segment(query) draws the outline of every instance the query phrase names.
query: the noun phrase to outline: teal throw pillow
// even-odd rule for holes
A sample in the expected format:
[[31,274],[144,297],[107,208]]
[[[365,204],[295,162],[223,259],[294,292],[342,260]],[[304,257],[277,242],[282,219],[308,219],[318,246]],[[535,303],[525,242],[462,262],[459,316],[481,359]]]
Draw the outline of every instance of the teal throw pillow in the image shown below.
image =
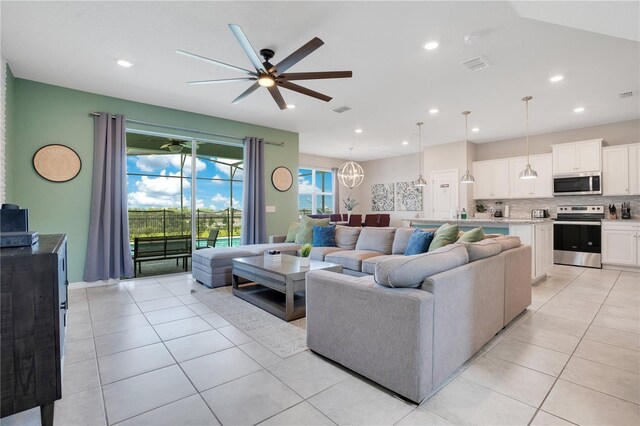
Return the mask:
[[313,228],[313,247],[336,247],[335,236],[336,225],[329,226],[323,226],[325,227],[315,226]]
[[470,242],[468,243],[483,241],[484,237],[483,227],[479,227],[470,230],[463,233],[463,235],[458,238],[457,242]]
[[407,256],[419,254],[427,252],[432,241],[434,237],[434,232],[426,232],[419,229],[416,229],[411,236],[404,254]]
[[440,226],[436,232],[433,239],[430,244],[428,251],[430,252],[445,246],[453,243],[457,240],[459,231],[458,225],[453,225],[445,224]]

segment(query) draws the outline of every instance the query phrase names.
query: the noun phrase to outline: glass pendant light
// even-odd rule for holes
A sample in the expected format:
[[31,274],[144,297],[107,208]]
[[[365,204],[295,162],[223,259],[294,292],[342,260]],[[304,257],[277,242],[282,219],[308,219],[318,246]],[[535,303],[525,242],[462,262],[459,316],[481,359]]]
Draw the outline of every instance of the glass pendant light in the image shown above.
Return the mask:
[[520,173],[519,178],[522,179],[536,179],[538,176],[536,171],[532,168],[530,164],[529,153],[529,123],[528,104],[532,97],[533,96],[527,96],[521,99],[524,101],[526,106],[526,131],[527,153],[527,164],[525,169]]
[[[470,184],[474,183],[475,179],[473,175],[469,173],[469,169],[467,169],[465,174],[463,175],[461,179],[461,183]],[[465,141],[467,145],[468,143],[468,118],[467,118],[470,113],[470,111],[463,111],[462,113],[465,117]]]
[[361,166],[357,163],[351,160],[351,151],[354,149],[351,146],[349,156],[349,160],[341,165],[338,171],[338,179],[342,185],[352,189],[358,186],[363,182],[364,178],[364,172]]
[[421,126],[425,123],[421,122],[417,123],[418,129],[419,150],[420,166],[419,175],[418,179],[414,182],[414,186],[419,187],[425,187],[427,186],[427,182],[425,180],[422,175],[423,165],[423,159],[424,161],[423,154],[421,148]]

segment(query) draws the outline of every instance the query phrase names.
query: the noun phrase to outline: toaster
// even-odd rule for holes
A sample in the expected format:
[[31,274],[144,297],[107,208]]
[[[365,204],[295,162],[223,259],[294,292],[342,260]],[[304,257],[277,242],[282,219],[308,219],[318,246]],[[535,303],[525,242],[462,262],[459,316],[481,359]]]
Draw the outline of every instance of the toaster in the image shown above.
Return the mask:
[[546,217],[545,213],[545,209],[533,209],[531,212],[531,217],[534,218],[544,218]]

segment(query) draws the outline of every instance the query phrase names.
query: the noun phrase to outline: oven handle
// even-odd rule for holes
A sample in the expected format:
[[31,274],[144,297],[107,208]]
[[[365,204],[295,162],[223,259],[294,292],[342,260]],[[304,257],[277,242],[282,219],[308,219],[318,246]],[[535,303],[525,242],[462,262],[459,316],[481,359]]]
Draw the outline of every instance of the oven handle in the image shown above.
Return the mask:
[[557,221],[557,220],[552,223],[555,225],[578,225],[597,226],[601,226],[601,222],[597,222],[579,221]]

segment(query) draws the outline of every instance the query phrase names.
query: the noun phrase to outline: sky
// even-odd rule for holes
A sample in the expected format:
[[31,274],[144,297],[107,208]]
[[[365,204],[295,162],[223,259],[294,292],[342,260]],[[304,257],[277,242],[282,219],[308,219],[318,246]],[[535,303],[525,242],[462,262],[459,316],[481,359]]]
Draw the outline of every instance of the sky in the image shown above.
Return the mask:
[[[127,176],[128,204],[128,209],[147,209],[180,208],[181,179],[179,178],[181,159],[186,157],[182,182],[183,204],[186,209],[190,209],[191,197],[191,157],[178,154],[153,154],[149,155],[127,155],[127,174],[145,174],[150,176]],[[217,210],[227,209],[230,205],[237,209],[242,209],[242,170],[238,170],[234,176],[232,201],[229,182],[231,167],[225,164],[237,163],[236,159],[215,158],[225,165],[200,158],[196,159],[196,175],[198,179],[196,185],[196,207]]]

